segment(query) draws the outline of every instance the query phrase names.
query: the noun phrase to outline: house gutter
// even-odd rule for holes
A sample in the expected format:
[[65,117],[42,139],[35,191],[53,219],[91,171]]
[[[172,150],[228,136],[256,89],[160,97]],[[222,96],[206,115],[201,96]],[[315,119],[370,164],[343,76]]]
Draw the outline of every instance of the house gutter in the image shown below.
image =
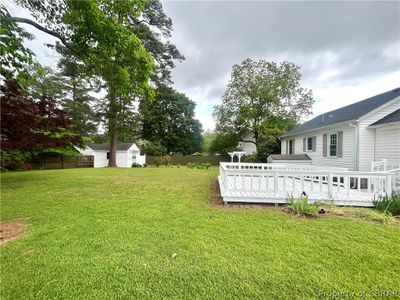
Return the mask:
[[351,123],[348,123],[348,125],[354,128],[355,135],[354,142],[354,167],[355,171],[358,171],[359,169],[359,160],[358,156],[359,148],[358,150],[359,142],[359,136],[358,131],[359,133],[358,123],[358,119],[357,121],[356,119],[355,124]]

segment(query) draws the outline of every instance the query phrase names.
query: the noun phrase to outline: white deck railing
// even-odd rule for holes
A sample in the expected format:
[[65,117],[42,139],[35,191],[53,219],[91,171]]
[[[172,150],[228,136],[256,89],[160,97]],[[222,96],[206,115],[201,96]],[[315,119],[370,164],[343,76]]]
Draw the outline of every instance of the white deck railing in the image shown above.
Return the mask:
[[285,203],[288,195],[292,194],[297,197],[303,193],[308,194],[310,201],[322,201],[331,200],[340,205],[372,206],[372,198],[382,195],[391,193],[393,188],[392,183],[392,177],[396,174],[388,172],[362,172],[348,171],[342,168],[323,167],[300,165],[270,164],[245,163],[241,164],[235,163],[221,163],[219,180],[220,184],[221,194],[225,202],[252,202]]
[[375,162],[371,162],[371,171],[374,172],[386,171],[391,170],[400,169],[400,160],[391,160],[383,159],[383,160]]

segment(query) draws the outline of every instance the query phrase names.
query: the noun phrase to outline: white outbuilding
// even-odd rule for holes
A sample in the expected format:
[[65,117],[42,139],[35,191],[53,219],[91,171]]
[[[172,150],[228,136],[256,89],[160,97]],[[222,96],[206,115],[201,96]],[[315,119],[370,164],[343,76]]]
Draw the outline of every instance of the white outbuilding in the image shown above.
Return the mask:
[[[145,155],[141,155],[140,150],[135,143],[117,143],[117,150],[116,159],[117,167],[124,167],[129,168],[135,163],[143,166],[145,163],[146,157]],[[97,144],[95,143],[88,144],[86,149],[81,149],[79,150],[82,155],[94,157],[94,167],[96,168],[107,167],[108,165],[110,152],[110,144],[108,143]]]

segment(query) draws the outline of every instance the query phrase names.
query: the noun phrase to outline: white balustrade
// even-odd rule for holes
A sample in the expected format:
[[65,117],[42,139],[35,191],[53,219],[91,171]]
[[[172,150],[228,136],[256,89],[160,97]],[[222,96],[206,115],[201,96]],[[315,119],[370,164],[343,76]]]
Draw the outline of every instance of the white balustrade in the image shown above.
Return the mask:
[[267,202],[272,203],[285,202],[288,195],[292,194],[297,197],[303,193],[309,196],[310,201],[322,201],[333,200],[336,204],[345,205],[372,206],[372,201],[374,197],[391,193],[395,184],[392,184],[392,180],[398,179],[400,189],[400,169],[399,174],[392,172],[363,172],[349,171],[343,168],[310,166],[306,165],[281,164],[277,163],[269,164],[247,163],[220,163],[220,180],[221,194],[225,202]]

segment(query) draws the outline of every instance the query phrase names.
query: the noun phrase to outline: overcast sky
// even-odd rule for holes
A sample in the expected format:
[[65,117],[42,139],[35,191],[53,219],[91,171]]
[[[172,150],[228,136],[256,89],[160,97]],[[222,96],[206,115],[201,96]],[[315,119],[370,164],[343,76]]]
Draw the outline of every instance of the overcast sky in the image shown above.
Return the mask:
[[[255,60],[262,59],[274,61],[291,61],[301,66],[303,76],[302,85],[313,90],[315,102],[313,110],[314,115],[325,112],[400,86],[400,2],[262,2],[236,1],[232,2],[196,1],[163,1],[164,10],[172,19],[174,26],[172,41],[187,59],[178,65],[173,72],[174,85],[177,90],[185,93],[197,103],[196,114],[203,124],[204,129],[212,129],[215,125],[211,115],[214,105],[218,104],[229,79],[232,66],[247,58]],[[55,55],[42,44],[49,41],[37,40],[29,43],[38,55],[39,61],[50,65]],[[43,39],[44,34],[36,33],[37,37]]]

